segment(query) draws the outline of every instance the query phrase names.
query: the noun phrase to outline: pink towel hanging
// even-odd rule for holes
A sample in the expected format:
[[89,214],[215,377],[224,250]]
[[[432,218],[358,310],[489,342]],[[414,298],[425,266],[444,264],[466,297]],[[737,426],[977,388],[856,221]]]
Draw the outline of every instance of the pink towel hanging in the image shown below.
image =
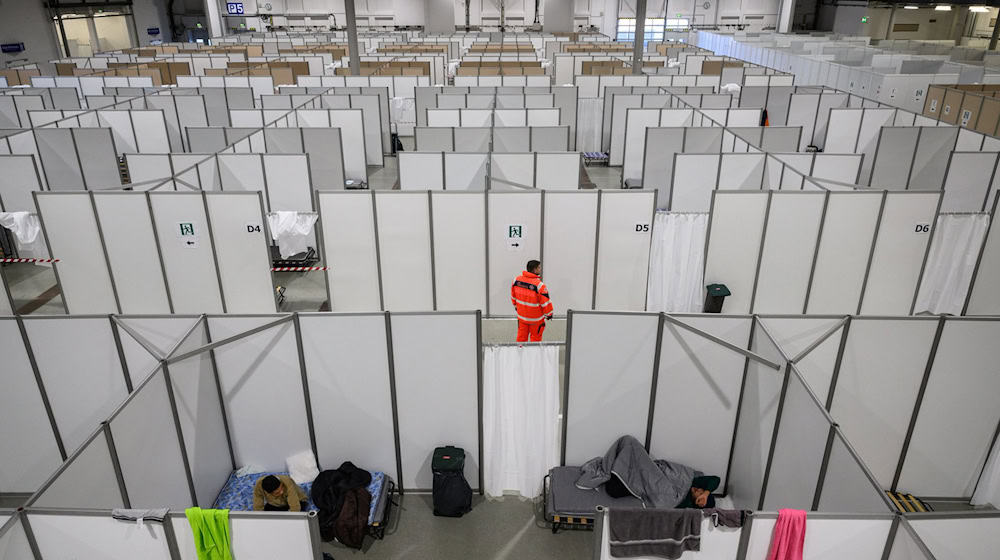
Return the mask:
[[806,527],[807,511],[790,509],[781,509],[774,529],[770,550],[767,560],[802,560]]

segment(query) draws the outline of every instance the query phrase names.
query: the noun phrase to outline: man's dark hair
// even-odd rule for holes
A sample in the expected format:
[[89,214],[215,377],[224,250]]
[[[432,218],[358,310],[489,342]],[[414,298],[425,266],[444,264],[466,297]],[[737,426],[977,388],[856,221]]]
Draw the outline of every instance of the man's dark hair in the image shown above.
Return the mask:
[[536,260],[529,260],[527,263],[526,267],[526,271],[534,273],[533,272],[541,265],[540,261]]
[[280,480],[276,477],[272,475],[267,475],[269,476],[264,477],[261,484],[264,491],[269,494],[277,490],[281,485]]

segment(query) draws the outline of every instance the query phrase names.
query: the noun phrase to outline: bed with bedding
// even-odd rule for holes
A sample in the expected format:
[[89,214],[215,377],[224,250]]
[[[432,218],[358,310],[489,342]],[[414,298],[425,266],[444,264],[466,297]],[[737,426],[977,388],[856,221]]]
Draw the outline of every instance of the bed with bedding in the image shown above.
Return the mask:
[[[392,494],[395,489],[395,482],[384,473],[379,471],[372,471],[372,480],[367,489],[372,497],[368,520],[369,534],[377,539],[383,539],[388,523],[392,503]],[[249,474],[240,476],[234,471],[219,494],[213,507],[217,509],[228,509],[234,511],[253,511],[253,490],[258,480],[269,475],[287,475],[287,472],[266,472]],[[299,485],[307,496],[311,496],[312,482]],[[318,509],[313,503],[310,497],[306,511],[317,511]]]

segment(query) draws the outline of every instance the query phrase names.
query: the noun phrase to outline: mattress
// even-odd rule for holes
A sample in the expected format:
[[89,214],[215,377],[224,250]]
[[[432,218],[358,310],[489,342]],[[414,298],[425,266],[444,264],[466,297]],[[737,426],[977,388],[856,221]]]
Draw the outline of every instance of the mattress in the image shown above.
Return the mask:
[[[253,511],[253,490],[258,480],[269,475],[287,475],[287,472],[258,473],[239,476],[234,471],[217,498],[213,507],[217,509],[228,509],[234,511]],[[380,520],[386,506],[388,487],[388,477],[382,472],[372,472],[372,480],[367,489],[372,497],[368,521],[370,526]],[[313,503],[311,497],[312,482],[299,485],[310,498],[308,504],[307,511],[317,511],[318,509]]]
[[586,490],[578,488],[575,484],[580,475],[581,469],[575,466],[554,467],[550,471],[549,488],[546,507],[546,514],[550,519],[553,515],[594,517],[597,506],[614,507],[642,507],[641,501],[633,496],[618,498],[612,498],[605,491],[603,485],[594,490]]

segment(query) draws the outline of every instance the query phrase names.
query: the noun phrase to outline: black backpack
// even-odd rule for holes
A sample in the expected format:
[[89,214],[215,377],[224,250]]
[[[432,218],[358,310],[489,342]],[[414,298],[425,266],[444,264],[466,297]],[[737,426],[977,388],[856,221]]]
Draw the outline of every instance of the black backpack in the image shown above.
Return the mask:
[[465,454],[463,449],[451,446],[436,448],[432,460],[433,482],[433,512],[435,516],[460,517],[471,510],[472,490],[464,475],[464,466]]

